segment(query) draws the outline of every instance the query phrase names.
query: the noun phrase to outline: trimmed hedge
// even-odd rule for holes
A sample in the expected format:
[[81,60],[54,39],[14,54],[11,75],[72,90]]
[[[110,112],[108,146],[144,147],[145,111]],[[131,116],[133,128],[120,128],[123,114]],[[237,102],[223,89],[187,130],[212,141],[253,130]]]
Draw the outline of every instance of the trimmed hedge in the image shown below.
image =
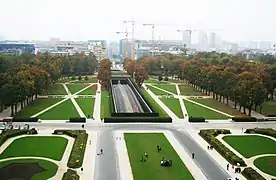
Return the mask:
[[263,177],[257,172],[252,168],[250,167],[248,167],[246,168],[242,171],[242,175],[245,177],[246,177],[247,180],[267,180]]
[[237,122],[256,122],[257,120],[257,118],[253,117],[232,117],[232,121]]
[[76,171],[71,169],[68,169],[67,172],[64,173],[62,179],[63,180],[79,180],[80,178]]
[[21,118],[13,118],[12,121],[15,122],[37,122],[38,121],[38,117],[23,117]]
[[222,134],[231,134],[230,130],[222,129],[209,129],[207,130],[200,130],[199,135],[206,141],[215,148],[217,152],[221,154],[229,163],[237,165],[235,164],[239,163],[240,165],[241,166],[246,166],[246,163],[239,157],[230,150],[216,138],[217,135]]
[[276,117],[276,114],[268,114],[267,117]]
[[104,118],[104,123],[142,123],[146,122],[151,123],[171,123],[172,121],[173,120],[169,117],[112,117],[108,118]]
[[191,117],[193,116],[189,117],[189,122],[205,122],[205,118],[203,117]]
[[75,139],[71,153],[68,161],[67,166],[70,168],[79,168],[81,167],[83,163],[84,155],[87,143],[88,135],[85,130],[55,130],[53,134],[64,134],[69,136],[75,138]]
[[28,130],[7,130],[3,131],[0,135],[0,146],[2,145],[10,138],[18,136],[25,134],[27,134]]
[[86,122],[86,118],[78,117],[71,117],[69,120],[69,122],[81,123],[85,123]]
[[259,134],[270,136],[276,138],[276,130],[275,130],[271,128],[256,128],[254,129],[246,129],[245,133],[254,134],[254,133]]

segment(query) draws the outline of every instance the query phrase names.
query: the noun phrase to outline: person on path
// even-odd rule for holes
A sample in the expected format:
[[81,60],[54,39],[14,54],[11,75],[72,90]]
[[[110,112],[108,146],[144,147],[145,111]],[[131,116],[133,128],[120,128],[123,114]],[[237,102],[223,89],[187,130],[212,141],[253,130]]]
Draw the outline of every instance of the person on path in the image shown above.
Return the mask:
[[100,154],[103,154],[103,149],[100,149]]
[[192,153],[192,157],[194,160],[195,156],[195,153]]
[[229,164],[227,164],[227,170],[229,170]]
[[146,158],[148,158],[148,154],[145,152],[144,154]]

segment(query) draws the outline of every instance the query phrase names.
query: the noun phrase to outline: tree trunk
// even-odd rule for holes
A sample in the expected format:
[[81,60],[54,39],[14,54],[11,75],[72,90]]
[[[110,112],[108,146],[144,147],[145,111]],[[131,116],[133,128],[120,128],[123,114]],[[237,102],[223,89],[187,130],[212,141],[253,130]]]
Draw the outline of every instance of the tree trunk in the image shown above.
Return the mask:
[[213,99],[215,99],[215,93],[213,91]]
[[260,113],[262,113],[262,105],[260,105]]
[[0,104],[0,113],[4,108],[3,103],[1,101]]
[[249,108],[248,107],[249,112],[248,115],[251,116],[252,106],[251,104]]
[[257,111],[257,104],[255,104],[254,110]]
[[29,98],[27,96],[26,100],[28,106],[29,103]]
[[219,100],[221,103],[222,99],[222,95],[220,95]]
[[227,95],[226,100],[228,106],[229,101],[229,97]]
[[15,107],[15,115],[17,112],[17,108],[18,104],[16,102]]
[[244,105],[243,108],[243,113],[246,114],[246,109]]
[[22,109],[24,108],[23,101],[20,102],[21,106],[21,110]]
[[241,110],[242,106],[240,104],[239,106],[239,110],[241,113]]
[[234,102],[235,100],[234,104],[235,102],[234,106],[235,110],[237,107],[237,102],[235,98]]
[[11,105],[11,117],[13,117],[14,113],[14,105]]

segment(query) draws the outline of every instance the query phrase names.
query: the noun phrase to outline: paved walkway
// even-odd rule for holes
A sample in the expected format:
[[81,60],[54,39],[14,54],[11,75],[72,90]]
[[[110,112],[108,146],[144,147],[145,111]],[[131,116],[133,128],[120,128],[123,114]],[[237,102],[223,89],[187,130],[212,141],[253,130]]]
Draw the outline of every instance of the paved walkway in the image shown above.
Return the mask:
[[93,117],[96,121],[100,122],[101,120],[101,85],[98,81],[97,87],[96,98],[95,100],[94,107]]
[[151,90],[147,88],[145,84],[142,85],[142,86],[149,94],[159,105],[162,109],[163,108],[164,111],[171,117],[173,121],[178,120],[180,119],[165,105]]
[[224,145],[238,156],[243,159],[248,166],[253,168],[254,169],[260,174],[267,179],[269,179],[276,178],[276,176],[273,176],[265,173],[258,169],[254,164],[254,160],[260,157],[271,156],[276,156],[276,154],[267,154],[257,155],[250,158],[246,158],[235,149],[222,139],[223,137],[228,136],[235,136],[239,135],[244,136],[249,136],[256,135],[265,137],[273,140],[276,141],[276,138],[272,138],[274,137],[258,134],[249,134],[238,132],[232,131],[231,130],[232,134],[226,135],[221,134],[217,136],[217,139],[221,141],[222,145],[223,143]]
[[145,84],[148,85],[159,90],[169,94],[172,95],[177,95],[169,91],[163,89],[151,84]]
[[[180,104],[184,119],[187,120],[189,117],[187,110],[182,99],[180,97],[178,98],[180,103]],[[179,85],[177,84],[175,84],[177,93],[178,95],[182,94],[180,92]]]

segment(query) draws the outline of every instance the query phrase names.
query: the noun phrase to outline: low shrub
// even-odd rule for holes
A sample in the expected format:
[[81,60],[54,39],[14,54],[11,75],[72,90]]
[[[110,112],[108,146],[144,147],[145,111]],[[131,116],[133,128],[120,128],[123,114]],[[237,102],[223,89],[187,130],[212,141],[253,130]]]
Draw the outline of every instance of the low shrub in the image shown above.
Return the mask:
[[256,122],[257,120],[257,118],[253,117],[232,117],[232,121],[237,122]]
[[166,76],[164,79],[164,81],[168,81],[168,77]]
[[68,169],[67,172],[64,173],[62,179],[63,180],[79,180],[80,178],[76,171],[71,169]]
[[77,77],[73,76],[72,75],[71,80],[76,80],[76,78]]
[[88,79],[88,76],[85,76],[84,80],[85,78],[85,81],[88,81],[89,77]]
[[78,76],[78,80],[81,81],[82,80],[82,76]]
[[28,130],[7,130],[3,131],[0,135],[0,146],[2,145],[10,138],[18,136],[25,134],[29,133],[28,132]]
[[189,118],[189,122],[205,122],[205,118],[203,117],[194,117],[190,116]]
[[172,121],[173,120],[169,117],[110,117],[108,118],[104,118],[104,122],[107,123],[139,123],[143,122],[144,124],[144,122],[153,123],[171,123]]
[[85,123],[86,122],[86,118],[78,117],[73,117],[69,119],[69,122],[81,123]]
[[81,167],[83,163],[84,155],[86,147],[88,136],[88,135],[85,130],[55,130],[53,134],[64,134],[69,136],[75,138],[75,139],[71,153],[68,161],[67,166],[70,168],[79,168]]
[[24,118],[13,118],[12,121],[15,122],[37,122],[38,120],[38,118],[36,117],[24,117],[26,118],[22,117]]
[[246,129],[245,133],[254,134],[254,133],[259,134],[270,136],[276,138],[276,130],[275,130],[271,128],[256,128],[254,129]]
[[230,130],[222,129],[210,129],[206,130],[200,130],[199,135],[206,141],[215,148],[217,152],[221,154],[229,163],[237,165],[235,164],[239,163],[242,166],[246,166],[246,163],[239,157],[230,150],[216,138],[217,135],[222,134],[231,134]]
[[263,177],[257,172],[252,168],[250,167],[248,167],[246,168],[242,171],[242,175],[245,177],[246,177],[247,180],[267,180]]

